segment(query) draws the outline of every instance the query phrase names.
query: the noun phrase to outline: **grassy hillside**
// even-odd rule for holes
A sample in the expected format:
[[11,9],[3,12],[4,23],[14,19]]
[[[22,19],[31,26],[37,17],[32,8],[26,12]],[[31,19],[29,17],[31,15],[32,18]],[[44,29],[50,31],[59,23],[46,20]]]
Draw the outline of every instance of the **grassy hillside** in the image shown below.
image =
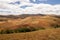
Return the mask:
[[0,34],[0,40],[60,40],[60,28],[56,28],[58,29],[52,29],[40,30],[32,32],[20,33],[8,34]]
[[[60,18],[57,18],[53,16],[30,16],[32,17],[27,17],[23,19],[19,18],[15,19],[11,19],[10,17],[10,19],[6,18],[7,19],[2,18],[1,20],[3,21],[0,21],[0,30],[7,29],[14,29],[22,27],[27,27],[28,25],[28,27],[41,28],[53,28],[57,26],[58,28],[60,25]],[[4,21],[5,20],[7,21]]]
[[57,17],[47,16],[31,16],[33,17],[28,17],[22,20],[21,23],[22,26],[26,26],[39,27],[48,28],[53,27],[57,25],[60,25],[60,19],[56,18]]
[[43,15],[39,14],[41,15],[37,14],[39,15],[26,15],[22,16],[24,15],[12,16],[14,15],[6,16],[0,16],[0,40],[60,40],[60,16],[52,15]]

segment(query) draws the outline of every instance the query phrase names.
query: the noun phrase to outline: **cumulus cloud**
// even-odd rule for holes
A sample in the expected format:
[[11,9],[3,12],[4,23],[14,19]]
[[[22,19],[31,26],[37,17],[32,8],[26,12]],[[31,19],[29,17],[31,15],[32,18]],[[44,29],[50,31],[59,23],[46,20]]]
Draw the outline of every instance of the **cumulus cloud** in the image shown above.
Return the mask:
[[22,12],[23,9],[18,7],[17,5],[8,4],[4,3],[0,3],[0,14],[3,14],[1,15],[6,14],[4,15],[8,14],[6,15],[10,14],[14,14],[15,15]]
[[[60,15],[60,4],[58,5],[59,4],[55,5],[47,4],[42,3],[38,4],[30,3],[30,1],[28,0],[7,0],[3,1],[5,0],[0,0],[0,15],[7,15],[11,14],[15,15],[24,14],[39,14],[37,13],[46,14],[53,14]],[[20,1],[21,4],[17,5],[15,4],[13,5],[14,4],[9,4],[10,2],[14,2],[13,3],[17,1]],[[20,7],[25,5],[29,7],[27,7],[24,9]],[[40,0],[40,1],[41,1],[42,0]]]
[[24,8],[24,12],[28,14],[28,13],[31,14],[41,13],[42,14],[54,14],[59,15],[60,13],[60,6],[55,5],[53,6],[54,5],[44,4],[35,4],[33,7],[29,7],[25,9]]

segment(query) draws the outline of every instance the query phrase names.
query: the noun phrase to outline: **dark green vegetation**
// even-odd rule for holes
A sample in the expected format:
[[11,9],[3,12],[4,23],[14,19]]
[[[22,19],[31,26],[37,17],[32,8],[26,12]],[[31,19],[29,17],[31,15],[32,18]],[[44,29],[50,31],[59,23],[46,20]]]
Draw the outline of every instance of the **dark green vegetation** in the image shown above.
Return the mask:
[[[16,33],[29,32],[40,30],[46,29],[49,28],[59,28],[60,26],[60,16],[56,16],[46,15],[36,14],[38,15],[21,15],[15,16],[11,15],[7,16],[0,16],[0,34],[7,34]],[[18,25],[17,26],[17,24],[18,24]]]
[[[2,30],[1,29],[0,34],[6,34],[17,33],[28,32],[30,32],[40,30],[44,30],[46,28],[39,28],[27,27],[22,27],[24,28],[19,28],[12,30],[6,29],[8,30]],[[52,25],[54,29],[55,28],[60,28],[60,25],[54,24],[56,25]]]
[[51,15],[43,15],[40,14],[36,15],[19,15],[15,16],[11,15],[7,16],[0,16],[0,40],[60,40],[60,16],[57,16],[53,15],[55,16]]
[[9,29],[5,30],[1,30],[0,33],[1,34],[6,34],[17,33],[28,32],[30,32],[39,30],[46,29],[44,28],[39,28],[27,27],[22,27],[24,28],[19,28],[12,30],[7,30]]

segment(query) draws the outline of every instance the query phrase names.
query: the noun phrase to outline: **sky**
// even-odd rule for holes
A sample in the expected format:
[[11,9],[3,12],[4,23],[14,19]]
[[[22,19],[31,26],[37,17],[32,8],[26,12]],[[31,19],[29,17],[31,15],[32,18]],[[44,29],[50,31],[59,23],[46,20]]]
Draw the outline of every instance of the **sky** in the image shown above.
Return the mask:
[[0,0],[0,15],[14,15],[27,14],[51,14],[60,15],[60,0]]

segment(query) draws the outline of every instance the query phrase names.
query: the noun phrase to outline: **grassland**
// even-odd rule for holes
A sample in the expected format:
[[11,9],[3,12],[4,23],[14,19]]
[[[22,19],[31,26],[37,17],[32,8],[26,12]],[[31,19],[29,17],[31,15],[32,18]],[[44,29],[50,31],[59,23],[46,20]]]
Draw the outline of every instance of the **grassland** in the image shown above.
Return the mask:
[[0,34],[0,40],[60,40],[60,28],[56,28],[58,29],[52,29],[40,30],[32,32],[20,33],[7,34]]
[[[11,18],[7,18],[8,16],[3,18],[2,17],[0,17],[0,32],[3,32],[3,33],[0,33],[0,40],[60,40],[60,17],[52,16],[51,15],[45,15],[45,16],[36,16],[36,15],[35,16],[30,16],[25,18],[26,17],[18,18],[15,15],[14,17]],[[10,32],[12,32],[11,30],[13,30],[13,33],[10,33]],[[15,16],[16,18],[14,18]],[[34,32],[33,29],[34,29]],[[9,17],[11,17],[9,16]],[[29,28],[27,29],[27,28]],[[36,29],[37,29],[37,30]],[[2,31],[3,30],[3,31]],[[6,30],[7,30],[7,31]],[[16,31],[17,30],[17,31]],[[29,31],[28,30],[29,30]],[[8,32],[7,31],[8,31]],[[6,32],[7,32],[7,33]],[[9,33],[8,33],[9,32]]]

